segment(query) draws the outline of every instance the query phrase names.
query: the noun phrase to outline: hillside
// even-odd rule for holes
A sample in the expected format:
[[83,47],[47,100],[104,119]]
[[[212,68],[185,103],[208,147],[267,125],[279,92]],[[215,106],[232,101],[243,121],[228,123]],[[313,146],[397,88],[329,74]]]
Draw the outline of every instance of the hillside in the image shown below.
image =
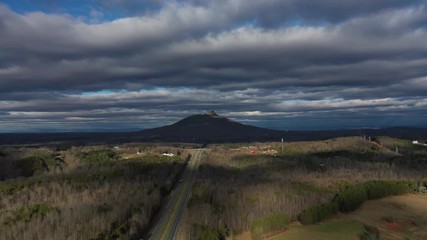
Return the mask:
[[33,133],[14,133],[0,134],[0,145],[39,144],[51,143],[57,145],[78,145],[99,144],[108,143],[112,144],[138,141],[143,142],[172,142],[205,143],[268,141],[280,141],[282,137],[286,141],[306,141],[321,140],[338,137],[353,136],[367,136],[365,137],[386,136],[414,140],[427,140],[427,128],[398,127],[379,129],[355,129],[333,130],[311,131],[292,131],[276,130],[247,125],[234,121],[210,111],[204,114],[198,114],[189,116],[177,122],[170,125],[134,132],[93,132]]
[[213,112],[207,112],[209,113],[189,116],[171,125],[147,130],[139,132],[139,137],[149,141],[163,141],[194,142],[224,142],[231,141],[266,140],[277,139],[284,135],[283,131],[268,129],[242,124],[220,116]]
[[218,115],[213,110],[204,114],[193,115],[185,118],[171,125],[141,131],[135,135],[137,138],[146,141],[190,142],[197,142],[202,143],[217,142],[262,141],[280,141],[281,137],[286,141],[298,141],[321,140],[338,137],[351,136],[387,136],[408,139],[426,139],[427,133],[427,129],[420,128],[398,127],[379,129],[359,129],[337,130],[315,131],[288,131],[268,129],[239,123]]

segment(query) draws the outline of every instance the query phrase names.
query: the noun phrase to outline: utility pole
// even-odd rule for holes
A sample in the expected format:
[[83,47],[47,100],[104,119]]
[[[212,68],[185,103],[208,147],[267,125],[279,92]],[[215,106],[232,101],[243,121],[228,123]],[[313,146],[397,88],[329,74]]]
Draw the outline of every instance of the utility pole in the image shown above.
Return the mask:
[[282,142],[281,147],[281,152],[283,156],[283,148],[284,140],[285,139],[281,138],[281,144]]

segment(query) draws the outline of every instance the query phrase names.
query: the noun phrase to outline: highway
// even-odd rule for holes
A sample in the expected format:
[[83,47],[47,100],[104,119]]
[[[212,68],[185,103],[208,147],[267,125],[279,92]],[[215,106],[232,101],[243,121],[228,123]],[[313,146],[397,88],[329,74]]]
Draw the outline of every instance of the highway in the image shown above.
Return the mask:
[[204,150],[198,149],[193,151],[191,159],[187,168],[186,168],[182,178],[182,182],[178,184],[175,188],[171,193],[165,207],[162,212],[160,217],[156,225],[149,234],[149,240],[172,240],[176,239],[177,234],[181,220],[185,211],[187,203],[189,199],[191,193],[191,189],[194,182],[196,178],[197,171],[203,151]]

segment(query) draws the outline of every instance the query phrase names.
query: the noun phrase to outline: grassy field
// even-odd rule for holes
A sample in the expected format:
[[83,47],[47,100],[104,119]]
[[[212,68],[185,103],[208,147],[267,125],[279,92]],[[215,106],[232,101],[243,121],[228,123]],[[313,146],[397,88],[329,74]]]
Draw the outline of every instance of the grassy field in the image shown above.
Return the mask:
[[410,194],[408,195],[388,197],[383,199],[371,201],[364,204],[361,208],[354,212],[342,217],[356,220],[364,223],[364,224],[378,228],[383,239],[388,240],[401,240],[399,239],[423,240],[427,239],[427,195],[420,195]]
[[343,239],[352,240],[359,240],[358,236],[364,230],[363,224],[355,220],[349,219],[332,219],[334,220],[329,220],[317,225],[305,226],[296,223],[293,225],[291,225],[289,230],[284,233],[286,234],[271,237],[270,240],[280,240],[284,239],[289,240],[303,240],[307,239],[318,240],[339,240]]
[[[364,229],[364,225],[360,222],[356,220],[350,219],[340,219],[334,219],[328,220],[319,224],[306,226],[302,225],[297,222],[292,223],[286,231],[279,233],[268,238],[268,240],[304,240],[308,239],[313,240],[340,240],[344,239],[349,240],[359,240],[358,236],[362,233]],[[251,236],[249,232],[246,232],[236,237],[236,240],[251,240]]]
[[[342,214],[318,224],[305,226],[295,222],[290,225],[288,230],[267,238],[269,240],[303,240],[307,239],[320,240],[339,240],[344,239],[353,240],[358,240],[360,235],[364,230],[364,225],[370,226],[379,230],[381,238],[385,240],[404,240],[408,239],[415,240],[423,240],[427,239],[427,196],[412,194],[406,194],[408,195],[387,197],[382,199],[369,201],[364,204],[357,210],[349,214]],[[250,232],[246,232],[236,237],[236,240],[251,240]]]

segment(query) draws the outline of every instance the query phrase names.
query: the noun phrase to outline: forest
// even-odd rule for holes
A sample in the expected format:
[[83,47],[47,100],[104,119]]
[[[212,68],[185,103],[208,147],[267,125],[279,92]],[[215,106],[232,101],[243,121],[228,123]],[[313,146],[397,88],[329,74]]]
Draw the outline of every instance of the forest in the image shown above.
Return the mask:
[[408,140],[395,139],[387,137],[372,138],[371,141],[362,137],[346,137],[320,141],[284,143],[222,144],[210,146],[210,150],[200,168],[198,178],[191,195],[180,232],[180,239],[231,239],[249,230],[253,239],[259,239],[277,231],[284,230],[291,221],[299,221],[304,224],[313,224],[332,216],[339,211],[346,212],[355,210],[365,201],[391,195],[396,195],[416,191],[418,186],[426,186],[427,162],[427,148],[414,145]]
[[[96,146],[74,147],[64,150],[60,150],[50,147],[1,147],[0,165],[0,239],[128,239],[138,239],[148,231],[153,217],[161,206],[162,199],[168,195],[179,177],[190,155],[189,151],[185,147],[159,146],[143,144],[129,144],[118,146]],[[163,153],[173,153],[165,157]]]
[[[427,147],[414,145],[410,141],[385,137],[368,139],[361,137],[344,137],[318,141],[277,143],[246,143],[212,144],[206,145],[178,232],[178,239],[212,240],[217,239],[235,239],[242,233],[249,232],[252,240],[261,239],[288,228],[289,224],[296,221],[308,225],[318,223],[340,212],[351,212],[368,200],[417,191],[418,187],[427,185]],[[0,148],[0,239],[140,239],[147,236],[172,189],[178,184],[194,149],[201,146],[180,144],[167,144],[127,143],[129,144],[55,147],[51,146],[5,146]]]

